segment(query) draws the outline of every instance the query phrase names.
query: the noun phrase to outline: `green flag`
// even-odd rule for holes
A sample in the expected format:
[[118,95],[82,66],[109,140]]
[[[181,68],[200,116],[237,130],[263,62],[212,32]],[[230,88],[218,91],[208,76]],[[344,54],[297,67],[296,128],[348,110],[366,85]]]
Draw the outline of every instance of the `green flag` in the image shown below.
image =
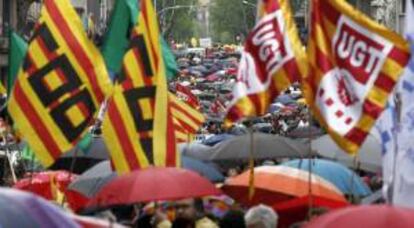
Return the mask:
[[88,132],[78,143],[77,145],[79,149],[80,149],[86,154],[88,153],[91,145],[92,139],[93,138],[92,134]]
[[16,78],[20,67],[25,57],[28,45],[18,34],[12,31],[11,31],[9,35],[9,48],[10,46],[9,55],[9,66],[7,82],[7,94],[10,98],[9,94],[10,95],[15,79]]
[[27,160],[31,160],[35,159],[35,154],[29,145],[26,143],[24,147],[21,152],[21,155],[23,159]]
[[[136,24],[138,20],[139,10],[138,1],[134,0],[116,0],[107,31],[104,38],[104,42],[101,50],[107,66],[111,74],[112,79],[114,79],[115,75],[121,70],[123,57],[128,48],[129,42],[130,31]],[[178,72],[178,68],[176,64],[174,56],[165,40],[162,37],[163,57],[166,67],[166,72],[168,79],[172,79]]]
[[108,26],[107,31],[104,38],[104,42],[101,51],[108,69],[112,75],[112,76],[120,71],[122,64],[122,60],[124,55],[128,48],[129,42],[130,30],[137,22],[139,10],[138,9],[138,1],[134,0],[116,0],[111,16],[110,22]]
[[167,79],[170,80],[174,79],[177,75],[179,71],[175,59],[175,57],[172,52],[167,42],[163,39],[161,39],[162,41],[162,48],[163,58],[165,65],[166,69]]

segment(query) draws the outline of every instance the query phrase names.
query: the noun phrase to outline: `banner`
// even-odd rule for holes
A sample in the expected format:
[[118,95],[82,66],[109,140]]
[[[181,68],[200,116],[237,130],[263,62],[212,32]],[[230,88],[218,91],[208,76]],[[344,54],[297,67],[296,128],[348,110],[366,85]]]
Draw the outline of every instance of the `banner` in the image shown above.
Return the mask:
[[129,49],[124,57],[122,71],[118,77],[113,96],[109,99],[106,113],[103,123],[103,135],[110,152],[117,173],[125,173],[150,166],[175,166],[179,164],[176,146],[172,115],[168,100],[165,66],[162,56],[161,42],[156,14],[149,0],[144,0],[140,2],[140,11],[138,25],[132,29]]
[[233,99],[227,111],[227,121],[234,122],[246,117],[264,115],[267,111],[269,106],[279,94],[291,85],[291,83],[298,81],[305,75],[307,70],[306,59],[303,47],[299,39],[296,27],[291,12],[288,0],[268,0],[258,4],[259,12],[263,12],[263,14],[258,22],[248,36],[246,41],[239,66],[239,71],[233,91]]
[[324,126],[339,146],[351,154],[355,154],[365,139],[370,130],[386,105],[389,95],[393,89],[410,57],[408,43],[401,37],[366,17],[344,1],[334,0],[314,0],[312,5],[311,24],[311,30],[308,47],[308,56],[310,64],[310,73],[303,81],[304,93],[316,117]]
[[50,166],[64,152],[73,148],[89,127],[98,108],[109,92],[111,84],[103,59],[98,50],[88,38],[82,27],[82,22],[68,0],[45,0],[41,11],[41,15],[28,48],[27,53],[13,88],[8,108],[10,114],[26,140],[44,166]]

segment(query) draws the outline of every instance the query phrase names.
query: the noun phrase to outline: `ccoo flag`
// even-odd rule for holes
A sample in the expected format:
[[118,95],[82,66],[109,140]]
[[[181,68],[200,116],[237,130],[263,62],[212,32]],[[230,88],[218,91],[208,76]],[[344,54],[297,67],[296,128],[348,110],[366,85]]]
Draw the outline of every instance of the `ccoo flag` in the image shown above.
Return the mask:
[[311,17],[312,24],[308,47],[308,56],[310,64],[310,74],[304,81],[304,92],[308,102],[316,116],[339,146],[351,154],[356,153],[370,131],[376,120],[384,109],[390,93],[393,89],[410,57],[408,43],[401,37],[366,17],[344,1],[338,0],[313,0]]
[[165,68],[162,56],[162,49],[156,14],[149,0],[141,1],[138,25],[132,29],[129,49],[124,57],[122,71],[115,86],[113,95],[108,102],[108,109],[103,122],[103,134],[108,146],[116,170],[121,174],[153,165],[158,166],[175,166],[180,163],[177,158],[175,136],[173,121],[169,104]]
[[98,50],[88,38],[82,27],[82,22],[68,0],[45,0],[41,12],[33,37],[29,44],[26,56],[18,74],[9,102],[8,109],[12,117],[28,143],[44,166],[50,166],[63,152],[68,151],[73,147],[86,131],[93,118],[97,109],[108,93],[111,85],[104,62]]
[[244,117],[262,115],[267,112],[268,107],[279,94],[281,92],[289,87],[291,83],[298,81],[306,74],[307,68],[305,55],[303,47],[299,39],[294,22],[292,17],[288,0],[262,0],[258,7],[261,17],[256,25],[250,33],[247,38],[241,59],[236,83],[233,89],[233,99],[227,111],[227,120],[233,122],[241,119]]

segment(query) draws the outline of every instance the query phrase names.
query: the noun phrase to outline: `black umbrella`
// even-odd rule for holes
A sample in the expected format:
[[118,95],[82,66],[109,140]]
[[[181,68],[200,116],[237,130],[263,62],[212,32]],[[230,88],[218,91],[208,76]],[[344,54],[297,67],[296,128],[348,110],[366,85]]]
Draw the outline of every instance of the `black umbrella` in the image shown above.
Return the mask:
[[[66,153],[55,162],[49,169],[56,170],[68,170],[76,174],[84,173],[83,172],[101,161],[109,159],[109,152],[105,144],[103,139],[100,137],[94,137],[88,150],[84,151],[77,147],[71,150]],[[73,170],[71,170],[73,161],[74,161]]]

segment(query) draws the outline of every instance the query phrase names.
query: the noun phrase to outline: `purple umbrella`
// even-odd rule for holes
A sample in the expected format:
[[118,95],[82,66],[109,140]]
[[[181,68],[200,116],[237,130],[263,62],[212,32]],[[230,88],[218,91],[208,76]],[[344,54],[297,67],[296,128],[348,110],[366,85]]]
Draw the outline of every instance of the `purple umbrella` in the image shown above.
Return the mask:
[[80,227],[77,223],[70,218],[63,210],[43,199],[32,194],[18,190],[5,188],[0,188],[0,227],[51,227],[49,228],[58,227]]

